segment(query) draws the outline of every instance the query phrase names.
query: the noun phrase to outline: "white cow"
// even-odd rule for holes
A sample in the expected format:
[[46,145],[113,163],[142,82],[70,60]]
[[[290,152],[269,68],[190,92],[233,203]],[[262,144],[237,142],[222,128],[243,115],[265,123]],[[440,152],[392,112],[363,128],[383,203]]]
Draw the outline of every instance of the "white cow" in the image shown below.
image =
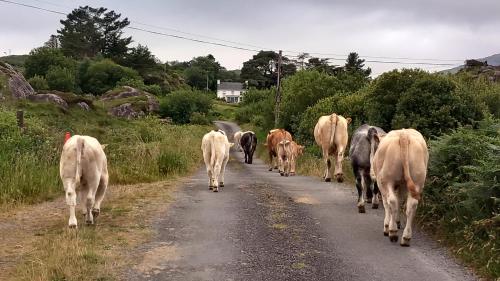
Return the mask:
[[77,228],[77,220],[75,214],[75,210],[77,202],[77,191],[80,199],[84,203],[86,224],[93,224],[100,212],[100,206],[104,197],[108,184],[108,180],[107,159],[102,146],[97,139],[87,136],[75,135],[67,140],[63,148],[60,161],[60,176],[63,183],[66,196],[66,202],[70,209],[69,227],[73,228]]
[[241,131],[237,131],[239,132],[234,133],[233,139],[235,146],[236,144],[236,148],[238,151],[242,151],[242,148],[240,142],[241,138],[243,134],[243,132]]
[[212,131],[204,135],[201,147],[203,154],[204,161],[206,166],[207,172],[209,179],[209,189],[218,192],[218,187],[224,187],[224,178],[225,168],[227,163],[229,159],[229,151],[231,146],[233,146],[233,143],[230,144],[224,131],[219,130],[217,131]]

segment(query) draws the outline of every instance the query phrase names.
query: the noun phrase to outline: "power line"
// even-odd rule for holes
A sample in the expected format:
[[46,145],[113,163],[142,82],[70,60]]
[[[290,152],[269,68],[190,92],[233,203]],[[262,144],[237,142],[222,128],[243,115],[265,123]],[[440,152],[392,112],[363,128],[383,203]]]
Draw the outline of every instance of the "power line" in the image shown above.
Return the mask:
[[[134,23],[146,26],[173,31],[180,33],[201,37],[208,38],[215,40],[229,43],[257,48],[258,49],[253,49],[216,42],[192,38],[184,36],[161,32],[151,30],[132,26],[127,26],[126,28],[133,30],[144,32],[157,35],[175,38],[200,43],[230,48],[247,51],[256,52],[263,50],[270,50],[275,51],[274,49],[262,47],[250,44],[240,43],[235,41],[225,40],[183,31],[175,29],[156,26],[134,21]],[[365,60],[365,62],[373,63],[392,64],[419,65],[444,66],[454,66],[459,64],[423,62],[409,62],[393,61],[371,60]],[[0,2],[8,3],[21,6],[62,15],[67,15],[67,13],[32,5],[6,0],[0,0]],[[426,58],[422,59],[410,58],[400,58],[377,56],[359,56],[366,58],[371,58],[409,60],[436,61],[464,61],[462,60],[431,59]],[[301,53],[320,55],[342,56],[346,57],[348,55],[321,53],[292,51],[288,50],[283,52],[302,54]],[[323,59],[336,60],[345,60],[345,58],[326,57]],[[39,2],[58,5],[47,1],[34,0]],[[299,57],[296,55],[290,55],[290,57]]]

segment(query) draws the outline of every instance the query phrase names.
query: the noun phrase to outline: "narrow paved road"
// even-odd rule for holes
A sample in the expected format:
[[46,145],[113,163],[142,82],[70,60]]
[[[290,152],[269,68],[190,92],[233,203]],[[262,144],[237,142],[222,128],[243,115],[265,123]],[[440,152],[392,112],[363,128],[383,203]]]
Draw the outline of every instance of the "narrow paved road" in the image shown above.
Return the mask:
[[[473,276],[449,257],[445,250],[417,231],[408,249],[391,242],[382,233],[383,209],[376,210],[368,209],[366,214],[358,214],[355,203],[356,197],[353,185],[325,183],[316,178],[301,176],[286,178],[275,172],[268,172],[264,163],[257,159],[253,165],[244,165],[242,153],[233,151],[226,172],[226,185],[218,194],[208,190],[206,170],[202,168],[176,193],[176,199],[167,212],[157,223],[158,234],[155,241],[141,249],[146,255],[129,272],[127,279],[132,280],[386,280],[433,280],[476,280]],[[220,122],[216,124],[230,135],[239,127],[227,122]]]

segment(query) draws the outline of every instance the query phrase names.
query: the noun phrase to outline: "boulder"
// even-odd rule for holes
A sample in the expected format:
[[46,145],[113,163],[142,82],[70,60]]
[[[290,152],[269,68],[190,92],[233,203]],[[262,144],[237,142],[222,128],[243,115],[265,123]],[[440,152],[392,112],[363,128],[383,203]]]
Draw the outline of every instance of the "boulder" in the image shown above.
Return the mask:
[[35,95],[35,91],[27,81],[22,74],[18,72],[10,65],[4,62],[0,62],[0,73],[2,73],[8,77],[8,86],[13,98],[18,99],[24,99],[29,97]]
[[82,109],[86,111],[90,111],[90,106],[85,102],[80,102],[76,104]]
[[34,102],[43,102],[52,103],[64,109],[68,109],[68,105],[67,102],[60,97],[54,94],[46,93],[44,94],[39,94],[31,95],[27,96],[27,99]]
[[[140,114],[134,110],[134,109],[131,103],[125,103],[118,106],[114,107],[109,110],[109,114],[119,117],[130,119],[132,118],[136,118],[141,115]],[[141,111],[143,115],[145,113]]]

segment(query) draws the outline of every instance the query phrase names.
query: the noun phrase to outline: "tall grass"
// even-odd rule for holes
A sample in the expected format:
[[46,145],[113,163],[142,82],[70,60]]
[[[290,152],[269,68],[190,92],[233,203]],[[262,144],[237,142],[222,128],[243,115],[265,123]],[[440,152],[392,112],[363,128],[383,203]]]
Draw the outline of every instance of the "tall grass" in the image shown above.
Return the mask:
[[[63,111],[51,105],[34,104],[23,102],[13,107],[3,107],[0,111],[0,204],[33,203],[49,199],[61,194],[62,186],[59,179],[58,166],[65,130],[75,134],[95,136],[102,144],[107,144],[106,150],[111,184],[118,183],[122,184],[157,181],[188,172],[198,166],[201,160],[199,142],[202,136],[210,127],[206,126],[183,125],[183,126],[161,124],[157,118],[149,117],[137,120],[124,120],[108,116],[104,110],[98,108],[94,111],[87,112],[75,107],[67,111]],[[23,132],[17,127],[14,108],[21,108],[25,110],[26,128]]]

